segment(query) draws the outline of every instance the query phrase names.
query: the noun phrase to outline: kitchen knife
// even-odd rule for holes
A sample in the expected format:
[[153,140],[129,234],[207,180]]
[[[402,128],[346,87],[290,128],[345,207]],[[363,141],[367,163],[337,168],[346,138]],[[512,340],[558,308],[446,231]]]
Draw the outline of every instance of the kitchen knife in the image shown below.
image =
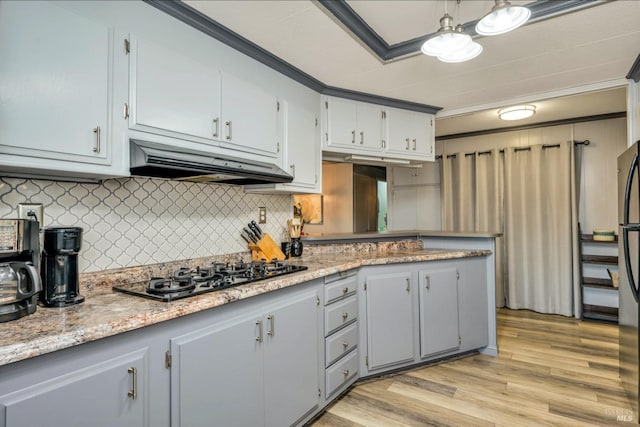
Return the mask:
[[249,238],[244,234],[241,233],[241,237],[249,244],[251,244],[251,242]]
[[254,234],[254,233],[245,227],[243,229],[247,236],[255,243],[257,243],[259,239]]
[[251,223],[256,229],[259,233],[260,238],[262,238],[264,233],[263,232],[259,225],[257,224],[255,220],[254,219]]
[[262,233],[259,232],[257,227],[255,226],[253,222],[251,223],[249,223],[248,226],[249,228],[258,239],[258,240],[262,238]]

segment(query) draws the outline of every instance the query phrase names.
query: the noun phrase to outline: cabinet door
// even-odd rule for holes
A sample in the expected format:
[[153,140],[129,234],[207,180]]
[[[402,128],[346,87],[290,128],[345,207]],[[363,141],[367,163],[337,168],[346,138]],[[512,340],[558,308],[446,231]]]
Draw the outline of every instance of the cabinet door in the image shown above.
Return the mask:
[[223,119],[221,123],[221,139],[223,146],[236,150],[277,158],[278,154],[277,131],[277,100],[275,96],[264,89],[230,74],[222,73],[222,111]]
[[325,109],[327,113],[327,132],[328,134],[326,143],[328,148],[334,147],[342,147],[352,149],[356,149],[357,114],[357,103],[353,101],[331,98],[325,100]]
[[371,104],[358,103],[357,108],[357,124],[356,145],[358,150],[366,150],[380,153],[382,149],[382,107]]
[[420,321],[420,343],[421,357],[424,357],[457,349],[460,344],[458,301],[458,274],[456,269],[451,268],[440,270],[420,270],[419,275]]
[[173,360],[171,371],[171,425],[175,427],[214,426],[258,426],[264,423],[263,388],[263,370],[262,343],[255,338],[260,336],[260,326],[256,324],[259,318],[255,317],[248,318],[244,317],[206,328],[171,340],[171,349]]
[[294,178],[292,183],[286,185],[307,187],[313,189],[318,182],[319,170],[321,167],[321,153],[316,137],[317,133],[316,118],[315,114],[311,111],[307,110],[302,107],[292,103],[283,103],[282,107],[286,108],[286,159],[285,168]]
[[64,375],[5,396],[0,397],[0,412],[5,412],[6,427],[29,427],[38,426],[61,427],[84,427],[88,425],[104,427],[109,426],[116,427],[143,426],[149,424],[145,419],[145,408],[148,404],[145,392],[147,349],[134,352]]
[[433,127],[433,116],[429,114],[409,111],[399,110],[389,108],[386,112],[387,140],[386,149],[387,153],[392,153],[396,157],[420,160],[434,160],[433,145],[434,140]]
[[400,273],[366,275],[366,309],[368,362],[370,371],[380,368],[413,360],[414,349],[413,310],[411,283],[411,273],[407,272]]
[[84,163],[107,165],[111,164],[111,154],[108,142],[111,136],[108,113],[111,84],[109,74],[110,48],[113,32],[102,24],[79,15],[55,2],[8,2],[0,3],[0,95],[0,153],[47,159],[53,159]]
[[274,427],[291,425],[318,405],[319,375],[319,359],[320,355],[318,329],[318,294],[313,291],[299,296],[268,312],[265,319],[265,340],[264,371],[265,393],[265,425]]
[[130,127],[133,129],[191,139],[201,142],[212,142],[220,136],[220,76],[219,71],[191,57],[144,39],[132,37],[130,56]]

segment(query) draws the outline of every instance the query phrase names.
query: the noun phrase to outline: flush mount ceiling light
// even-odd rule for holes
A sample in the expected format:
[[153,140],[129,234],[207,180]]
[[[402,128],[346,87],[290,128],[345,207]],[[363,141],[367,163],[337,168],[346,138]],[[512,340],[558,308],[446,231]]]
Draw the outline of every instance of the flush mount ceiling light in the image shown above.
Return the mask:
[[[481,45],[475,41],[471,41],[467,46],[461,49],[455,51],[447,52],[438,55],[438,59],[443,62],[454,63],[459,62],[463,62],[472,59],[476,57],[481,53],[483,49]],[[464,34],[463,26],[459,23],[454,30],[458,33]]]
[[446,12],[440,20],[440,29],[431,37],[425,41],[420,50],[425,54],[431,56],[438,56],[454,52],[465,48],[472,42],[471,37],[463,32],[457,32],[453,26],[453,18]]
[[488,36],[502,34],[513,30],[524,24],[530,17],[531,13],[528,8],[521,6],[513,6],[508,0],[495,0],[495,4],[491,11],[478,21],[475,28],[476,32],[481,35]]
[[520,105],[501,109],[497,112],[501,120],[519,120],[531,117],[535,114],[536,108],[534,105]]

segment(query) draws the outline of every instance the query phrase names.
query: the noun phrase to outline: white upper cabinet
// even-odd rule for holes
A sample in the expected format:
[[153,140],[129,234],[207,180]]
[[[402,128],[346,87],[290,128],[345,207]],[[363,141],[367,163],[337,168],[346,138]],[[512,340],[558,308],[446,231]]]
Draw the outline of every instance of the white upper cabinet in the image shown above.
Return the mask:
[[119,133],[114,130],[111,108],[115,91],[112,83],[114,70],[113,28],[77,13],[72,6],[49,2],[0,2],[0,100],[0,166],[5,172],[14,173],[27,172],[32,175],[55,176],[72,176],[81,175],[93,177],[127,175],[128,167],[123,171],[122,152],[123,141],[113,139]]
[[196,138],[200,142],[210,143],[219,139],[221,114],[220,109],[220,71],[193,58],[145,39],[132,36],[130,44],[130,128],[143,131],[177,137]]
[[375,105],[337,98],[324,97],[325,116],[325,133],[324,137],[325,149],[332,151],[336,149],[341,152],[345,151],[350,153],[367,152],[375,153],[380,151],[382,144],[382,107]]
[[276,130],[277,106],[276,96],[256,85],[221,70],[207,61],[138,37],[131,37],[130,86],[130,128],[134,130],[183,139],[273,158],[278,157],[278,150]]
[[434,160],[434,144],[433,115],[424,113],[388,108],[386,110],[386,122],[387,138],[385,146],[387,153],[394,154],[402,158],[417,158],[421,160]]
[[434,160],[434,148],[433,115],[344,99],[331,97],[323,97],[323,131],[322,138],[323,150],[333,154],[346,154],[345,159],[348,155],[365,156],[362,160],[394,163],[398,160],[414,163]]
[[293,176],[292,182],[280,184],[269,184],[245,186],[245,192],[294,193],[322,193],[322,158],[319,140],[319,125],[317,105],[317,99],[305,102],[284,100],[279,101],[277,139],[282,153],[281,168]]
[[221,140],[226,147],[271,157],[276,158],[278,154],[277,133],[277,100],[275,96],[257,85],[241,79],[229,73],[222,73],[222,119],[220,123]]

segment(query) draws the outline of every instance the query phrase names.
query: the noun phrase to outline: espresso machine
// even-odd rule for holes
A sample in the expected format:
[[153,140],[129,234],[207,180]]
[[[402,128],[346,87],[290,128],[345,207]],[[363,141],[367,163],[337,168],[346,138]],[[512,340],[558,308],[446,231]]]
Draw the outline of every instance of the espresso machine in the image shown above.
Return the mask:
[[43,284],[43,289],[40,296],[40,301],[44,306],[55,307],[62,307],[84,302],[84,297],[79,294],[78,257],[82,241],[82,227],[52,227],[44,229],[44,248],[42,256],[42,264],[41,273]]
[[40,265],[40,252],[39,225],[38,221],[29,219],[0,219],[0,322],[5,322],[17,319],[35,312],[37,307],[38,294],[42,288],[39,271]]

